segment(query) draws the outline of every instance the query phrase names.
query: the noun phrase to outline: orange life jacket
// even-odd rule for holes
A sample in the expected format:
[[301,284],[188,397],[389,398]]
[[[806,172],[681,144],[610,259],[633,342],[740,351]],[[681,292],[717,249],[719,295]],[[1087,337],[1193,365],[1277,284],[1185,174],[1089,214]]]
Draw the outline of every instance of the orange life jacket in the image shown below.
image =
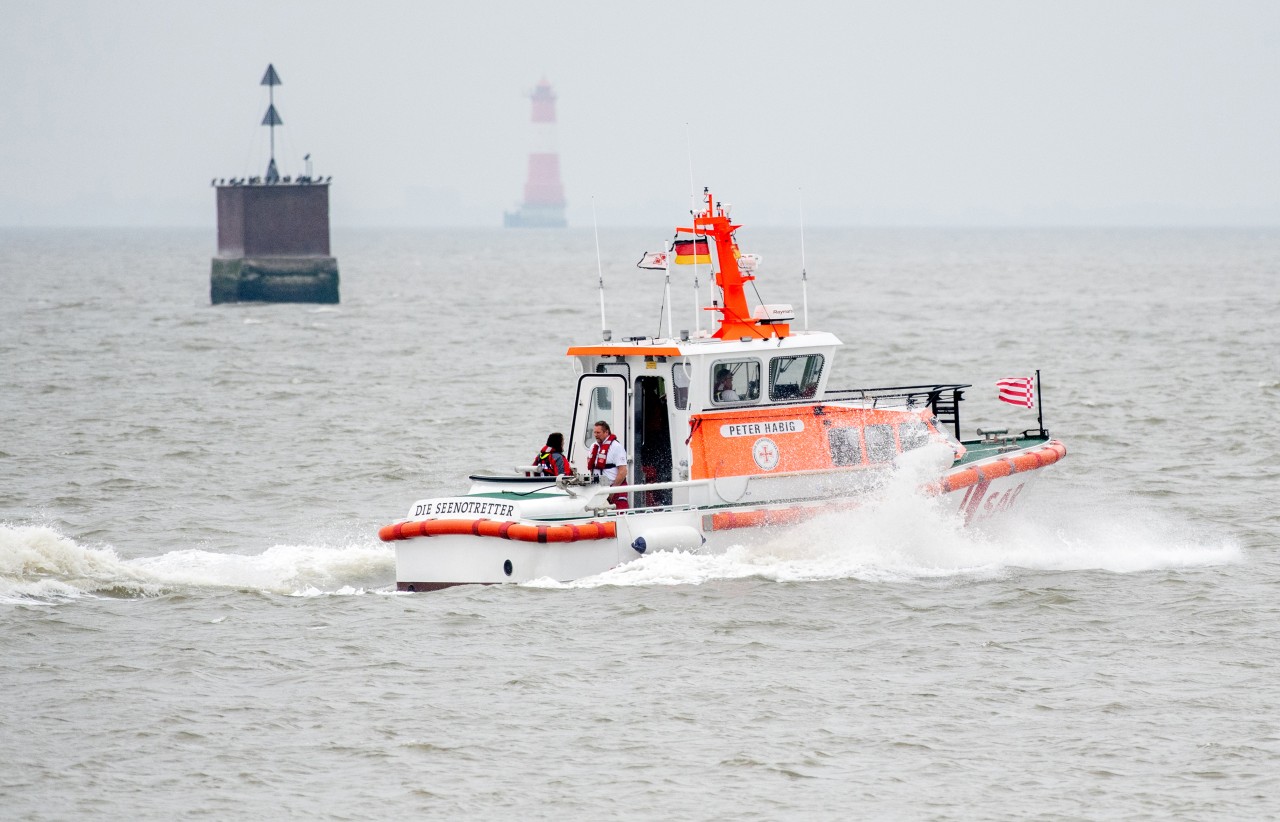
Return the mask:
[[553,451],[550,446],[544,446],[535,459],[534,464],[542,467],[543,474],[553,476],[571,473],[567,460],[562,453]]

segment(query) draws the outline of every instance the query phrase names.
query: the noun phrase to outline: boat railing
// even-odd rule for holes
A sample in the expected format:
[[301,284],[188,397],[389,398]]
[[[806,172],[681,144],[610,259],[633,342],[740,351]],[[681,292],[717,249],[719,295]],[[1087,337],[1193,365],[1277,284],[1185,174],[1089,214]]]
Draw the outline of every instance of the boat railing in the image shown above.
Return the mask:
[[835,401],[870,403],[871,408],[918,408],[928,406],[940,424],[952,425],[956,439],[960,439],[960,421],[959,406],[965,390],[972,384],[933,384],[929,385],[843,389],[828,389],[824,395],[825,399]]
[[[583,482],[583,475],[577,475],[573,478],[559,477],[556,484],[573,496],[586,496],[585,508],[607,508],[602,499],[598,504],[597,498],[619,494],[642,493],[667,489],[706,487],[718,488],[721,483],[738,482],[742,484],[741,495],[751,483],[798,478],[828,477],[835,478],[867,474],[868,466],[838,466],[833,468],[804,469],[764,474],[747,474],[691,480],[609,486],[591,482]],[[871,470],[884,470],[886,465],[872,465]],[[825,498],[822,494],[813,499]]]
[[584,491],[588,501],[586,507],[604,507],[592,505],[596,497],[616,494],[708,486],[713,482],[709,479],[689,480],[612,486],[589,482],[584,483],[561,476],[556,483],[574,496],[582,496]]

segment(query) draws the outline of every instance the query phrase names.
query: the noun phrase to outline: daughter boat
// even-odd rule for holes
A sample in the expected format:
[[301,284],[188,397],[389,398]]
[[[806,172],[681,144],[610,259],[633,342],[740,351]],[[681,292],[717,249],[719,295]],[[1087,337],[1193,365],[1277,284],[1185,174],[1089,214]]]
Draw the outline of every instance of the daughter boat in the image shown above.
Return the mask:
[[[966,523],[1009,509],[1039,470],[1065,457],[1066,447],[1040,426],[1020,433],[978,429],[979,439],[961,441],[960,406],[967,384],[943,384],[861,389],[831,389],[826,383],[842,341],[829,332],[792,332],[793,309],[785,304],[749,307],[744,286],[755,279],[755,257],[740,253],[730,215],[706,193],[705,211],[694,215],[693,226],[679,228],[671,253],[710,266],[721,299],[711,305],[719,327],[690,338],[633,338],[569,347],[580,370],[564,456],[579,469],[568,475],[542,476],[540,467],[522,466],[505,473],[472,475],[466,495],[416,500],[405,518],[379,529],[382,541],[395,542],[397,588],[402,591],[428,591],[466,583],[518,583],[544,578],[567,581],[598,574],[652,551],[719,549],[744,538],[746,530],[795,523],[823,513],[867,504],[895,471],[927,465],[921,490],[940,499]],[[598,421],[627,445],[626,484],[610,486],[599,481],[603,471],[618,470],[592,445]]]

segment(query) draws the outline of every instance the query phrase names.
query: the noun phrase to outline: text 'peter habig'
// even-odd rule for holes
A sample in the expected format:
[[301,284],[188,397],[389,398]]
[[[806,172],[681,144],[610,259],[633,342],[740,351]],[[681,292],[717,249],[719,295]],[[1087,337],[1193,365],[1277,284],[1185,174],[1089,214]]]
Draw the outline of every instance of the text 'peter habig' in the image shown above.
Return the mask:
[[794,419],[788,420],[771,421],[721,425],[720,431],[722,437],[756,436],[774,434],[797,433],[804,430],[803,420]]

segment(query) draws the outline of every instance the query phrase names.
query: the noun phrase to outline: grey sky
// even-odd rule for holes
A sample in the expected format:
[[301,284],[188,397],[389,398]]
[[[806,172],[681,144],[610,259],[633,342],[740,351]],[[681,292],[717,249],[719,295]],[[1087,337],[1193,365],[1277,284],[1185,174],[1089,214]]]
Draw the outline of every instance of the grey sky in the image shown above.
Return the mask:
[[816,225],[867,224],[1280,224],[1280,2],[652,2],[635,4],[550,2],[35,2],[0,0],[0,225],[213,225],[211,178],[262,173],[266,155],[266,89],[257,84],[270,61],[284,79],[275,99],[286,124],[276,135],[282,173],[297,174],[308,151],[319,175],[332,175],[334,225],[496,225],[520,197],[530,140],[528,90],[545,76],[558,93],[559,141],[571,225],[590,225],[593,197],[601,224],[662,225],[688,206],[690,155],[697,187],[709,185],[754,225],[798,223],[802,192],[806,222]]

